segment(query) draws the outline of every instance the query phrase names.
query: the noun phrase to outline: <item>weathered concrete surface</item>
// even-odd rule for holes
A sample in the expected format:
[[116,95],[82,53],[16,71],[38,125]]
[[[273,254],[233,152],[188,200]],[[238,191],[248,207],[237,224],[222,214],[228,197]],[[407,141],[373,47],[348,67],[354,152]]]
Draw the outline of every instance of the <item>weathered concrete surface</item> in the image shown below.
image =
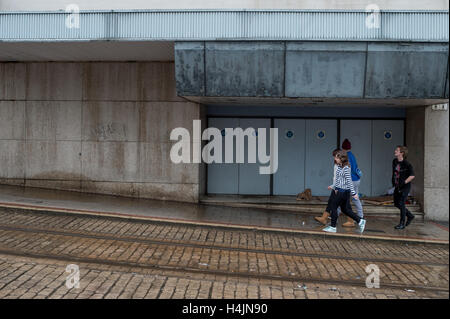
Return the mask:
[[183,127],[192,131],[192,120],[206,117],[204,112],[200,115],[200,106],[176,96],[174,70],[174,63],[0,63],[0,183],[6,184],[138,197],[187,201],[198,201],[200,176],[199,164],[173,164],[170,159],[170,149],[174,142],[169,139],[172,128]]
[[95,142],[83,142],[82,149],[83,156],[82,159],[83,175],[86,179],[96,181],[121,182],[132,182],[137,180],[139,175],[138,168],[139,168],[138,147],[137,142],[103,142],[99,143]]
[[448,64],[447,69],[446,85],[445,90],[445,98],[449,99],[449,73],[450,67],[448,63],[447,66]]
[[[175,164],[170,161],[170,150],[173,144],[174,143],[141,143],[139,152],[140,158],[140,176],[138,180],[142,182],[176,183],[193,184],[199,184],[199,177],[198,164],[191,164],[185,163]],[[191,153],[194,145],[191,142]]]
[[140,198],[154,199],[169,200],[174,200],[188,202],[198,202],[199,184],[195,184],[153,183],[138,183],[137,186],[139,193]]
[[[204,42],[179,42],[175,44],[175,63],[176,83],[176,87],[178,95],[196,95],[199,94],[203,96],[205,93],[205,46]],[[183,94],[178,93],[183,92]]]
[[81,135],[81,111],[82,105],[81,101],[72,101],[68,102],[64,101],[26,101],[26,140],[35,140],[80,141]]
[[83,64],[77,63],[28,63],[27,67],[26,96],[27,100],[68,100],[77,101],[81,100],[82,94],[82,86]]
[[[24,120],[25,114],[25,102],[21,101],[0,101],[0,140],[21,140],[25,138],[25,124]],[[11,125],[12,122],[16,125]]]
[[254,96],[281,97],[284,93],[284,43],[280,42],[258,42],[254,43],[250,42],[206,42],[205,55],[205,62],[206,68],[205,72],[206,92],[206,96]]
[[67,181],[69,180],[54,180],[42,179],[44,180],[36,179],[26,179],[24,185],[22,186],[29,187],[34,187],[39,188],[59,190],[70,191],[75,191],[79,192],[82,190],[81,187],[81,181],[77,180]]
[[146,101],[174,101],[185,102],[185,100],[177,96],[176,92],[175,75],[175,66],[173,62],[168,63],[140,63],[138,68],[139,72],[139,82],[141,83],[140,90],[140,99]]
[[448,59],[448,45],[439,43],[379,43],[357,42],[336,43],[324,42],[224,42],[197,42],[189,43],[181,42],[175,44],[177,91],[179,96],[214,97],[248,97],[319,98],[359,98],[382,99],[392,98],[443,99],[445,94]]
[[413,166],[415,173],[415,178],[412,184],[412,193],[418,200],[423,209],[424,201],[424,164],[425,126],[425,107],[419,107],[407,109],[405,126],[406,132],[406,145],[408,148],[408,160]]
[[24,178],[25,174],[25,142],[18,140],[0,140],[0,174],[1,178]]
[[132,63],[113,62],[115,63],[87,63],[85,66],[85,75],[83,83],[83,100],[102,100],[106,101],[123,100],[133,101],[138,100],[140,86],[138,85],[138,70],[139,64],[131,62]]
[[192,119],[200,119],[199,104],[188,102],[142,102],[140,111],[141,113],[140,120],[140,141],[145,142],[158,142],[165,143],[170,142],[170,133],[174,128],[181,127],[185,128],[192,132],[193,123]]
[[424,98],[440,98],[444,96],[444,90],[446,71],[444,66],[448,63],[448,44],[419,44],[369,43],[367,58],[366,88],[365,95],[366,98],[389,98],[393,97]]
[[363,43],[324,43],[305,42],[301,43],[286,43],[286,74],[285,78],[286,92],[286,97],[299,97],[303,96],[314,97],[354,97],[359,98],[363,97],[364,91],[364,74],[367,44]]
[[24,100],[26,96],[26,63],[2,63],[0,66],[0,100]]
[[21,187],[25,186],[25,179],[23,178],[0,178],[0,184],[3,185],[17,186],[21,186]]
[[449,111],[433,111],[431,106],[426,108],[425,113],[425,121],[424,176],[424,210],[426,218],[433,220],[449,221],[449,132]]
[[83,117],[82,121],[83,125],[82,129],[83,135],[82,137],[83,141],[120,141],[137,142],[139,139],[139,128],[140,110],[138,102],[102,102],[87,102],[83,103]]
[[51,141],[47,140],[43,141],[26,140],[26,145],[25,160],[26,164],[25,179],[68,180],[80,180],[81,168],[80,153],[81,155],[81,141]]

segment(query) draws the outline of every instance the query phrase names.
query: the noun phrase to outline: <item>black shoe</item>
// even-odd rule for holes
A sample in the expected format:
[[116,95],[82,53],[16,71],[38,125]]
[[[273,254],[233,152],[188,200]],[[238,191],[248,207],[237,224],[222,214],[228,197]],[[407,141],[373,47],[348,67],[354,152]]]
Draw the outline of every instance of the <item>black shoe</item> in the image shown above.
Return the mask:
[[411,215],[411,217],[408,217],[406,222],[405,227],[408,226],[415,217],[414,215]]
[[394,227],[395,229],[400,230],[405,228],[405,224],[404,223],[400,223],[400,224]]

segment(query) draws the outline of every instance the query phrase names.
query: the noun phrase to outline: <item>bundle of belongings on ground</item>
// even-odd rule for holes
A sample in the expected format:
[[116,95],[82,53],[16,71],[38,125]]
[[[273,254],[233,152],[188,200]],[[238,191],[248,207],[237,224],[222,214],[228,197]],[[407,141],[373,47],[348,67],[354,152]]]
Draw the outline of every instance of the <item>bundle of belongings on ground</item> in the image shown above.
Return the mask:
[[313,199],[311,191],[311,189],[307,188],[309,189],[306,189],[302,192],[298,194],[296,200],[302,200],[311,201]]
[[[362,198],[363,202],[366,203],[376,205],[393,205],[394,203],[393,199],[394,187],[392,187],[386,191],[386,195],[382,196],[372,197],[366,197]],[[415,202],[413,197],[409,194],[408,193],[408,198],[406,202],[406,204],[412,204]]]
[[393,197],[391,196],[379,196],[377,197],[367,197],[363,198],[364,203],[366,203],[376,205],[393,205]]

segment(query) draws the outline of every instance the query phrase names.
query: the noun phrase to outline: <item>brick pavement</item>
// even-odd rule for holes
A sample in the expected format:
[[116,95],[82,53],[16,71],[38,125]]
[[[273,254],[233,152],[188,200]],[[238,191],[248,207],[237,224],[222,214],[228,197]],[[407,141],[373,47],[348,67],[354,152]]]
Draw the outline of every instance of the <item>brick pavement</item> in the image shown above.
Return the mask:
[[441,249],[449,245],[435,245],[394,242],[383,242],[367,239],[363,240],[339,238],[337,241],[325,236],[311,236],[303,234],[296,234],[228,229],[216,227],[166,224],[154,222],[136,221],[125,221],[118,219],[100,218],[85,216],[78,216],[59,214],[31,213],[13,209],[0,209],[0,225],[18,225],[25,227],[71,231],[81,234],[88,234],[95,233],[112,235],[117,238],[126,237],[157,240],[176,243],[181,242],[202,243],[219,247],[228,247],[244,249],[258,249],[268,251],[294,251],[304,253],[319,253],[323,254],[330,253],[334,255],[349,256],[391,258],[410,260],[411,259],[448,263],[449,249]]
[[237,298],[260,299],[333,299],[337,298],[380,299],[448,298],[448,292],[422,291],[407,291],[403,289],[373,289],[340,285],[330,285],[319,283],[306,283],[237,278],[230,276],[193,275],[187,279],[185,273],[175,272],[163,272],[139,268],[127,268],[104,265],[80,263],[80,288],[67,288],[65,284],[68,274],[66,270],[67,262],[38,258],[20,257],[0,254],[0,299],[82,299],[86,298],[117,299],[144,299],[232,299]]
[[[39,259],[2,255],[0,259],[0,298],[281,298],[443,298],[448,298],[448,245],[404,244],[396,242],[344,239],[333,239],[318,236],[229,229],[102,218],[23,212],[15,210],[0,210],[0,250],[33,254],[37,257],[48,255],[62,257],[68,260]],[[398,285],[402,288],[367,289],[351,283],[364,281],[366,264],[375,261],[382,271],[381,284]],[[66,276],[65,268],[69,260],[79,261],[83,284],[79,291],[67,289],[64,284]],[[416,289],[412,293],[404,290],[411,286],[446,287],[447,291],[436,291]],[[303,284],[309,287],[305,290],[301,288]]]

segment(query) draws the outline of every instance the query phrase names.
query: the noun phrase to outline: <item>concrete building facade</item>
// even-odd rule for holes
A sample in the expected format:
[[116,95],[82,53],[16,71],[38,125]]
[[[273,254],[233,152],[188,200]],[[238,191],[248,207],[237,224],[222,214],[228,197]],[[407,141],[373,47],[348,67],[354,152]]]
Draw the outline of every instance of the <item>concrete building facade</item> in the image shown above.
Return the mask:
[[[448,1],[380,1],[382,29],[371,30],[365,26],[367,1],[281,1],[274,7],[273,1],[247,1],[218,6],[214,1],[188,1],[181,9],[178,1],[130,1],[125,4],[117,1],[80,1],[80,28],[69,29],[65,24],[70,13],[60,12],[70,3],[66,1],[1,1],[0,9],[0,183],[5,184],[127,196],[193,202],[208,194],[282,195],[294,194],[308,187],[317,195],[323,195],[330,178],[331,165],[327,155],[345,139],[349,138],[364,174],[361,194],[368,196],[382,195],[389,186],[393,148],[399,144],[407,144],[416,173],[412,193],[424,210],[426,218],[448,221]],[[274,176],[259,176],[254,165],[231,164],[171,163],[170,151],[175,142],[169,139],[172,128],[183,127],[193,132],[193,120],[202,120],[202,127],[279,127],[280,169]],[[198,145],[191,139],[189,145],[191,150],[204,146],[207,142]],[[435,105],[447,105],[443,110]],[[115,12],[94,10],[120,10]]]
[[137,197],[186,201],[197,201],[199,192],[199,166],[192,164],[174,164],[167,160],[172,143],[168,137],[172,128],[181,127],[192,128],[192,120],[201,118],[201,108],[199,104],[189,102],[176,96],[173,63],[158,62],[140,63],[0,63],[1,90],[0,106],[1,166],[0,170],[1,182],[8,184],[130,196]]

